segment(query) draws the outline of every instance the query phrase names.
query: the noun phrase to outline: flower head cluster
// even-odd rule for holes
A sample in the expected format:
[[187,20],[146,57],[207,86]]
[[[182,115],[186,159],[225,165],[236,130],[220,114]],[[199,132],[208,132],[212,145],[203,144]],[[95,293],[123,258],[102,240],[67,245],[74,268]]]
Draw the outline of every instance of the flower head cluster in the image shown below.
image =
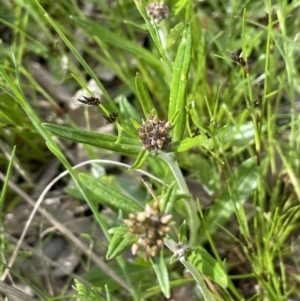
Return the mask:
[[135,255],[139,249],[143,249],[145,252],[145,258],[154,257],[157,255],[158,251],[162,249],[164,244],[163,238],[169,231],[168,223],[172,220],[172,215],[168,214],[161,214],[160,211],[158,202],[155,201],[151,207],[148,203],[146,206],[145,211],[136,213],[132,213],[129,215],[129,219],[124,220],[125,225],[129,226],[129,234],[138,236],[138,241],[132,245],[132,254]]
[[146,11],[149,17],[153,19],[153,21],[157,24],[164,20],[168,18],[170,14],[168,6],[162,2],[153,2],[146,7]]
[[242,66],[243,67],[247,66],[246,65],[246,61],[242,58],[244,57],[239,56],[235,50],[231,50],[233,51],[229,51],[228,54],[231,60],[232,60],[236,63]]
[[83,99],[76,99],[80,102],[84,104],[95,106],[96,110],[97,109],[99,105],[100,106],[101,103],[99,99],[95,97],[91,96],[83,96]]
[[142,127],[138,129],[139,138],[143,145],[143,149],[151,151],[157,152],[158,150],[167,151],[171,148],[172,142],[172,137],[168,134],[172,127],[171,126],[170,122],[163,121],[159,120],[157,115],[154,116],[149,114],[148,116],[148,120],[144,121]]
[[118,114],[118,112],[112,112],[111,114],[107,115],[102,115],[105,119],[106,120],[106,124],[113,123],[117,120]]

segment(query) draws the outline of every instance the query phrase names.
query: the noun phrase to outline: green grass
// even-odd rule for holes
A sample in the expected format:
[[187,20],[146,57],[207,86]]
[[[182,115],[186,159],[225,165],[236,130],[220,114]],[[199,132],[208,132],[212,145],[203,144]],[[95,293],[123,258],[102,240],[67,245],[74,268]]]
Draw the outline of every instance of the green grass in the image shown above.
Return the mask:
[[[2,281],[13,247],[19,259],[24,255],[8,241],[4,220],[19,202],[19,192],[8,183],[14,182],[28,195],[37,184],[34,172],[56,156],[72,177],[75,187],[66,189],[70,195],[87,203],[92,211],[96,225],[105,233],[106,263],[91,250],[80,249],[86,255],[81,263],[85,270],[84,275],[69,275],[69,283],[77,283],[71,297],[67,292],[67,286],[53,294],[39,281],[29,281],[11,266],[9,273],[32,288],[38,298],[48,300],[76,300],[85,296],[87,300],[160,300],[176,287],[191,285],[196,291],[199,300],[296,300],[300,298],[299,241],[299,93],[299,1],[187,1],[166,1],[171,11],[170,17],[157,26],[148,17],[141,1],[116,1],[112,7],[108,1],[61,2],[35,1],[3,2],[0,14],[0,33],[3,33],[0,66],[0,148],[0,163],[4,183],[1,195],[1,266]],[[77,120],[66,115],[58,118],[61,102],[33,75],[32,62],[40,61],[54,79],[54,83],[60,83],[71,95],[83,87],[89,96],[88,80],[93,78],[103,93],[98,115],[119,112],[115,135],[85,132],[89,126],[88,113],[93,107],[86,107],[86,128],[78,127]],[[150,260],[145,260],[141,250],[130,261],[125,252],[135,241],[121,221],[131,213],[144,210],[146,202],[154,206],[156,197],[159,201],[161,213],[172,214],[169,236],[164,239],[165,248]],[[90,159],[95,159],[95,147],[107,149],[131,159],[133,170],[138,168],[148,175],[154,191],[152,195],[137,185],[139,175],[123,169],[129,180],[118,174],[103,174],[100,178],[74,170],[54,136],[85,144],[85,150]],[[169,153],[152,154],[142,149],[137,130],[150,113],[170,122],[173,127],[170,133],[174,142]],[[99,76],[99,68],[107,68],[115,75],[114,88]],[[71,245],[80,248],[80,241],[62,226],[59,231],[68,238]],[[186,255],[177,259],[171,256],[178,250],[178,242],[189,246]],[[189,181],[193,179],[203,193],[198,198],[190,194]],[[245,61],[245,66],[233,61],[228,53],[234,49]],[[99,203],[114,210],[112,217],[105,217],[98,209]],[[51,105],[46,119],[39,100],[45,100]],[[182,270],[183,265],[192,277],[186,278]],[[62,118],[68,127],[59,126]],[[92,243],[94,238],[88,233],[87,239]],[[93,8],[87,17],[88,4]],[[55,217],[48,216],[49,220],[55,223]],[[53,124],[46,123],[50,116]],[[193,136],[196,129],[201,134]],[[119,166],[118,161],[109,163]]]

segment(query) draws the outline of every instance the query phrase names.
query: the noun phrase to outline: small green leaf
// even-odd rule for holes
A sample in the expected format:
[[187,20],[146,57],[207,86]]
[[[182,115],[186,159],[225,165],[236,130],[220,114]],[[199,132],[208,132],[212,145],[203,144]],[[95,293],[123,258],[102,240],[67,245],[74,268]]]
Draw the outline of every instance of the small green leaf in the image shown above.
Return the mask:
[[146,32],[147,30],[148,29],[146,24],[138,24],[129,20],[124,20],[123,22],[126,24],[130,25],[138,29]]
[[[137,242],[138,237],[127,234],[121,233],[124,231],[116,231],[110,241],[107,252],[106,257],[107,260],[113,259],[121,254],[126,250],[131,247],[133,243]],[[118,228],[123,228],[128,231],[128,228],[123,225]]]
[[167,38],[167,44],[166,48],[167,50],[172,49],[174,49],[174,46],[179,44],[180,40],[182,36],[182,33],[184,29],[184,22],[181,22],[179,23],[169,30]]
[[75,279],[75,286],[73,286],[74,290],[78,291],[77,292],[77,294],[73,297],[79,298],[80,300],[99,301],[106,301],[105,299],[101,298],[100,293],[103,291],[99,288],[90,286],[89,288],[86,284],[81,283],[79,280]]
[[[64,188],[64,192],[65,192],[69,195],[77,199],[82,199],[82,195],[80,191],[79,191],[77,187],[69,187],[71,186]],[[94,195],[91,191],[87,190],[85,192],[88,199],[94,202],[98,200],[98,197]]]
[[188,257],[188,261],[192,263],[199,271],[224,288],[228,286],[227,275],[221,265],[203,248],[200,247],[196,249],[192,251],[191,251]]
[[180,12],[181,10],[186,9],[187,9],[187,6],[190,5],[190,1],[186,0],[179,0],[175,3],[177,4],[175,5],[173,10],[174,14],[175,15],[177,16]]
[[179,244],[186,243],[187,239],[187,227],[186,220],[184,220],[180,227],[179,231],[178,242]]
[[62,138],[73,141],[87,144],[95,146],[101,148],[128,155],[137,154],[140,152],[141,148],[140,142],[136,139],[126,138],[128,137],[122,137],[120,143],[116,144],[118,137],[114,135],[110,135],[93,132],[91,132],[59,125],[43,123],[42,126],[52,133]]
[[161,209],[161,212],[171,212],[172,210],[173,205],[176,199],[177,192],[177,188],[176,181],[173,181],[169,186],[164,196],[162,197],[160,209]]
[[149,156],[150,152],[146,150],[141,150],[133,165],[129,168],[130,171],[140,168],[144,164],[146,160]]
[[160,257],[158,257],[150,258],[150,262],[155,273],[157,278],[158,283],[165,297],[168,298],[170,297],[170,286],[168,272],[165,261],[163,255],[163,251],[160,252]]
[[191,27],[189,23],[186,23],[181,42],[179,46],[174,65],[173,70],[171,90],[169,108],[168,117],[168,121],[174,116],[177,111],[182,111],[174,127],[173,132],[173,138],[175,142],[182,139],[186,124],[186,89],[189,69],[191,60],[192,48],[192,40]]
[[143,111],[146,118],[147,119],[148,118],[148,114],[151,114],[151,112],[154,108],[154,106],[151,99],[146,86],[141,75],[138,72],[136,75],[135,82],[136,88],[141,106],[142,106]]
[[138,134],[136,129],[132,123],[130,118],[133,118],[137,120],[141,123],[142,119],[139,114],[137,110],[133,107],[127,99],[126,97],[122,96],[115,99],[117,100],[115,101],[119,103],[119,112],[120,128],[121,126],[123,132],[127,134],[127,136],[129,136],[138,139]]
[[198,147],[207,145],[208,140],[207,136],[203,135],[199,135],[192,138],[186,138],[180,142],[178,147],[176,147],[176,151],[179,152],[183,152],[193,147]]
[[126,196],[105,185],[91,176],[81,172],[80,177],[85,187],[92,191],[94,194],[100,198],[109,206],[109,205],[124,211],[125,212],[129,213],[133,212],[137,212],[141,210],[142,206],[137,203]]
[[130,118],[130,120],[136,130],[142,127],[143,126],[134,119],[135,118]]
[[108,230],[109,234],[113,235],[116,234],[120,236],[124,236],[127,232],[128,234],[128,228],[124,226],[117,226],[119,227],[115,227],[111,228]]
[[172,126],[173,128],[175,124],[176,125],[177,122],[181,113],[181,110],[179,110],[170,118],[172,119],[168,120],[170,122]]

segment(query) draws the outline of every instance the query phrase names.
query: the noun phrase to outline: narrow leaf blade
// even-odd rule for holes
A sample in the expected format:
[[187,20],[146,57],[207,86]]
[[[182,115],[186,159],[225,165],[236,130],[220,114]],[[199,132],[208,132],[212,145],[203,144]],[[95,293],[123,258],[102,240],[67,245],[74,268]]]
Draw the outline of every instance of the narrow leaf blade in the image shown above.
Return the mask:
[[139,154],[137,158],[136,159],[135,163],[131,166],[129,170],[131,170],[129,171],[137,169],[141,167],[142,167],[142,166],[145,162],[149,156],[150,153],[147,151],[146,150],[142,150]]
[[144,81],[142,77],[138,72],[136,75],[135,82],[135,84],[139,99],[141,105],[145,116],[147,119],[148,114],[152,114],[151,113],[154,108],[154,106],[150,97],[148,90]]
[[176,58],[173,69],[173,73],[171,90],[169,107],[168,118],[169,120],[174,116],[177,111],[182,111],[174,127],[173,132],[173,138],[175,142],[181,140],[185,129],[186,115],[186,90],[189,68],[190,68],[192,49],[192,40],[191,27],[189,23],[186,23],[181,42],[179,46]]
[[[132,246],[132,244],[136,242],[138,238],[134,236],[131,236],[127,234],[123,235],[122,231],[116,231],[113,236],[109,244],[108,249],[106,256],[106,259],[109,260],[114,258],[121,254],[126,250]],[[124,225],[119,227],[124,228]]]
[[128,155],[137,154],[140,152],[141,148],[140,142],[136,139],[126,138],[128,137],[122,137],[120,143],[114,143],[117,141],[118,137],[114,135],[110,135],[93,132],[91,132],[59,125],[43,123],[43,127],[52,133],[62,138],[73,141],[87,144],[95,146],[101,148]]
[[201,135],[191,138],[185,138],[184,140],[180,141],[180,143],[178,147],[176,149],[177,152],[183,152],[188,150],[193,147],[198,147],[203,145],[207,145],[208,139],[205,135]]
[[192,263],[200,272],[207,276],[212,280],[218,284],[223,287],[227,287],[228,283],[227,278],[227,276],[224,270],[220,264],[204,249],[200,247],[192,251],[188,257],[188,261]]
[[143,207],[137,203],[126,196],[120,193],[109,187],[97,180],[93,177],[89,175],[81,173],[80,177],[85,187],[92,191],[93,193],[104,201],[109,205],[121,210],[127,213],[136,212],[140,211]]
[[165,261],[163,256],[163,252],[161,250],[160,257],[151,258],[150,261],[153,269],[156,275],[158,283],[162,291],[166,298],[169,298],[170,296],[170,286],[168,273]]

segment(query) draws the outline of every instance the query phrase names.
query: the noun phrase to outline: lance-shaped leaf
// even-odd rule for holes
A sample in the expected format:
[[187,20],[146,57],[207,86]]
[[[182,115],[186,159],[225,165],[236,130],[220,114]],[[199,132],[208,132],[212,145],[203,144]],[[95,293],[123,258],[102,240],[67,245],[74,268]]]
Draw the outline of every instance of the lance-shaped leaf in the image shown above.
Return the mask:
[[187,238],[187,225],[186,220],[184,220],[180,227],[179,231],[178,240],[179,244],[182,244],[186,242]]
[[149,156],[150,155],[149,151],[143,150],[139,153],[139,154],[134,163],[129,169],[130,170],[134,170],[140,168],[144,164],[146,160]]
[[142,77],[138,72],[136,75],[135,82],[135,84],[139,99],[141,105],[145,116],[147,120],[148,113],[149,114],[153,113],[154,106],[150,97],[148,90],[144,81]]
[[90,175],[85,174],[81,173],[80,177],[85,187],[90,190],[104,202],[109,206],[113,206],[113,207],[121,210],[128,213],[137,212],[141,210],[142,206],[138,204],[134,201],[128,197],[118,192],[106,185],[101,182]]
[[77,299],[81,300],[100,301],[107,301],[107,299],[102,298],[100,295],[100,288],[99,290],[94,287],[90,286],[87,286],[86,282],[85,284],[84,284],[79,281],[80,280],[74,279],[75,284],[76,285],[72,287],[77,291],[77,295],[73,297],[79,298]]
[[123,154],[127,155],[138,154],[141,150],[141,146],[138,140],[125,137],[122,137],[120,143],[114,143],[117,141],[118,137],[114,135],[110,135],[93,132],[83,130],[69,127],[46,123],[42,126],[52,133],[62,138],[73,141],[87,144],[91,145]]
[[167,267],[166,266],[165,260],[163,256],[163,251],[160,252],[160,257],[157,256],[153,258],[150,258],[150,262],[156,275],[158,283],[162,291],[166,298],[169,298],[170,296],[170,285]]
[[200,247],[190,252],[188,257],[188,261],[202,273],[218,284],[223,287],[227,287],[228,283],[227,276],[224,270],[220,264],[204,249]]
[[173,69],[172,82],[170,97],[169,109],[168,116],[168,120],[171,120],[176,113],[176,112],[181,111],[181,113],[176,123],[172,132],[173,134],[173,138],[175,142],[181,140],[185,129],[186,117],[186,89],[189,69],[191,60],[192,48],[192,40],[191,27],[189,23],[187,23],[184,30],[182,39],[178,49]]
[[[121,233],[124,231],[115,231],[115,232],[109,244],[108,249],[106,256],[106,259],[109,260],[114,258],[121,254],[127,249],[131,247],[133,243],[135,243],[138,239],[138,237],[127,234]],[[123,226],[120,226],[120,228],[124,229],[128,231],[127,227]]]
[[172,208],[176,199],[177,194],[178,196],[177,190],[177,186],[175,181],[173,181],[169,186],[167,189],[166,193],[161,197],[161,212],[169,212],[169,214],[172,210]]
[[207,136],[204,135],[200,135],[192,138],[186,138],[181,141],[180,142],[177,148],[175,143],[174,147],[177,152],[183,152],[193,147],[206,146],[208,145],[208,140]]

